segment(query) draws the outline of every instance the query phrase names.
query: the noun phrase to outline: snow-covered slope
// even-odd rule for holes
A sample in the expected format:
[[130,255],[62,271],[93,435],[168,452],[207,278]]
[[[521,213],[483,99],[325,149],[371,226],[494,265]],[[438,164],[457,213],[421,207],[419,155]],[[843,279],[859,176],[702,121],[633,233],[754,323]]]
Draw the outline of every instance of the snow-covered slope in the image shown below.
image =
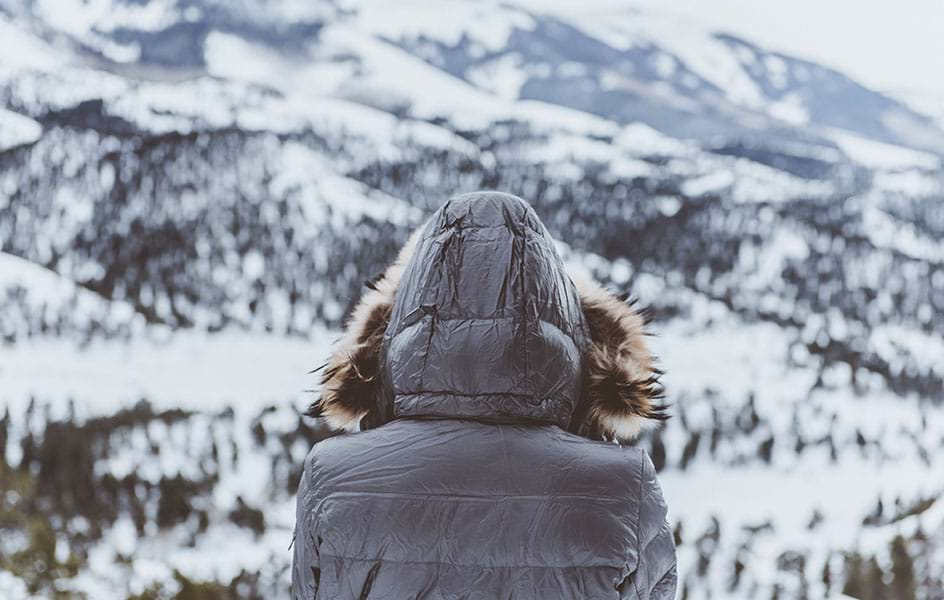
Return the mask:
[[97,335],[111,337],[128,336],[144,331],[144,320],[127,302],[107,299],[77,285],[74,281],[21,258],[0,252],[0,336],[7,344],[36,336],[49,335],[60,338],[88,339]]
[[34,142],[40,137],[42,128],[37,122],[27,117],[5,109],[0,109],[0,151],[23,144]]
[[[400,2],[394,10],[383,0],[302,6],[292,1],[220,3],[209,1],[143,3],[114,0],[23,3],[5,0],[8,47],[29,49],[4,67],[10,87],[28,87],[36,102],[53,105],[67,101],[60,95],[68,90],[75,104],[91,85],[96,95],[109,88],[116,97],[127,93],[122,80],[130,75],[132,88],[156,88],[154,112],[166,110],[167,84],[152,85],[154,79],[179,81],[211,76],[260,88],[254,93],[340,97],[425,119],[446,118],[455,124],[482,126],[510,114],[516,100],[532,99],[583,110],[620,123],[643,122],[671,134],[703,141],[749,138],[755,143],[791,140],[815,145],[830,142],[823,132],[836,127],[876,141],[944,153],[944,133],[931,119],[828,68],[758,47],[742,39],[674,18],[631,10],[594,11],[576,18],[504,2]],[[30,72],[54,73],[78,85],[55,94],[34,94],[41,82],[31,80]],[[227,92],[221,98],[203,103],[225,113]],[[80,65],[97,69],[92,81],[75,69]],[[238,89],[236,103],[243,105],[251,93]]]
[[[944,136],[939,122],[837,72],[689,22],[639,11],[558,12],[534,2],[338,2],[179,0],[0,0],[0,404],[0,482],[18,492],[1,496],[0,545],[0,597],[83,591],[93,597],[164,597],[194,589],[224,598],[285,595],[292,496],[302,455],[326,430],[298,415],[316,378],[305,373],[323,360],[351,303],[424,215],[454,193],[484,188],[508,190],[532,201],[571,263],[652,306],[674,416],[665,430],[643,440],[660,469],[678,542],[686,598],[910,597],[903,573],[911,569],[917,597],[938,598],[944,571],[944,483],[941,479],[944,330]],[[226,539],[240,559],[209,551]]]

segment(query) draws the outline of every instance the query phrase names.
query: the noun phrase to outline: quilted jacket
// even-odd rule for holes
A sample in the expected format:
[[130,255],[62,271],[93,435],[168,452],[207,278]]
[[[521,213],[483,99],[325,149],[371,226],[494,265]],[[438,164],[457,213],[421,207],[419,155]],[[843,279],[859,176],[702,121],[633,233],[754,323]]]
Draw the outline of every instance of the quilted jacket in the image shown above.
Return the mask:
[[651,461],[643,449],[619,445],[666,418],[657,369],[645,343],[645,319],[625,300],[566,270],[545,227],[524,200],[506,194],[483,192],[450,199],[416,232],[394,262],[355,308],[345,334],[323,372],[322,395],[310,412],[352,432],[317,443],[307,457],[298,493],[292,581],[295,600],[332,599],[609,599],[668,600],[676,596],[676,555],[665,502]]

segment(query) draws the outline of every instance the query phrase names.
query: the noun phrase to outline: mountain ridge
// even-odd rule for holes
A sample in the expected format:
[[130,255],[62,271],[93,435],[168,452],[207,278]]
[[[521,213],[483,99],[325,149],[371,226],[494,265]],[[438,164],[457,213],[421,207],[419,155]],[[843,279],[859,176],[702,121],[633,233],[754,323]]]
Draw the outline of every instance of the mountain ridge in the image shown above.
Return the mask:
[[[824,129],[837,127],[876,141],[944,154],[944,132],[929,118],[890,97],[863,87],[839,72],[783,53],[766,51],[742,38],[636,10],[603,17],[584,16],[567,23],[553,12],[502,3],[440,2],[435,10],[416,2],[400,3],[392,14],[382,2],[367,0],[339,6],[324,2],[319,10],[293,12],[294,2],[275,2],[276,9],[261,19],[261,5],[251,2],[225,5],[208,0],[141,5],[121,0],[101,0],[84,12],[76,2],[62,3],[80,17],[75,25],[42,2],[37,7],[6,1],[5,12],[25,29],[74,44],[73,53],[127,74],[129,66],[187,79],[199,74],[212,74],[208,42],[214,34],[238,38],[252,53],[266,49],[296,60],[302,74],[307,70],[322,81],[320,95],[344,94],[343,83],[356,81],[361,89],[382,71],[391,45],[435,71],[442,71],[491,96],[496,73],[506,82],[499,96],[507,100],[535,99],[575,108],[621,123],[643,122],[666,133],[706,141],[718,136],[761,143],[769,137],[836,146]],[[411,85],[436,81],[413,67],[419,78],[405,86],[380,78],[376,90],[402,95],[421,118],[453,117],[447,106],[469,91],[437,88],[418,95]],[[291,93],[284,79],[273,89]],[[353,74],[344,72],[351,60],[356,68]],[[441,92],[444,98],[422,98]],[[495,104],[490,111],[508,111]],[[451,10],[457,18],[444,20]]]

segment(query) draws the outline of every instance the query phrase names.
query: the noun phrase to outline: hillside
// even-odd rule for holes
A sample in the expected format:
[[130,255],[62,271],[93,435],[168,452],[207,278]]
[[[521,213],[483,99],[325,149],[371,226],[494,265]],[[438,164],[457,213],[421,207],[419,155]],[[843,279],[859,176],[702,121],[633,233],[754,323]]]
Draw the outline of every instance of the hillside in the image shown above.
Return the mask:
[[650,306],[673,417],[664,430],[642,440],[660,471],[679,545],[681,598],[709,598],[944,597],[944,412],[944,134],[939,121],[828,68],[660,14],[634,11],[573,17],[521,3],[325,3],[194,0],[0,1],[0,413],[0,480],[11,493],[0,498],[0,596],[14,598],[65,591],[96,597],[270,597],[285,593],[297,472],[310,445],[328,433],[323,424],[300,417],[317,379],[306,373],[323,361],[352,303],[426,214],[454,193],[499,188],[531,201],[570,263]]

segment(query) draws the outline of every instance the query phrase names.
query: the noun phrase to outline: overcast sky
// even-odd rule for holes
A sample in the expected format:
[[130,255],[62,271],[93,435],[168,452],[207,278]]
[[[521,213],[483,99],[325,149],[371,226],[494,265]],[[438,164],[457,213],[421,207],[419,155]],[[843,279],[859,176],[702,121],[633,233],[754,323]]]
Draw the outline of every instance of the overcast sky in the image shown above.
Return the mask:
[[541,0],[555,5],[559,10],[603,10],[632,5],[662,12],[683,15],[700,21],[716,29],[738,34],[769,48],[807,58],[838,68],[869,86],[887,91],[935,91],[944,93],[944,0],[580,0]]

